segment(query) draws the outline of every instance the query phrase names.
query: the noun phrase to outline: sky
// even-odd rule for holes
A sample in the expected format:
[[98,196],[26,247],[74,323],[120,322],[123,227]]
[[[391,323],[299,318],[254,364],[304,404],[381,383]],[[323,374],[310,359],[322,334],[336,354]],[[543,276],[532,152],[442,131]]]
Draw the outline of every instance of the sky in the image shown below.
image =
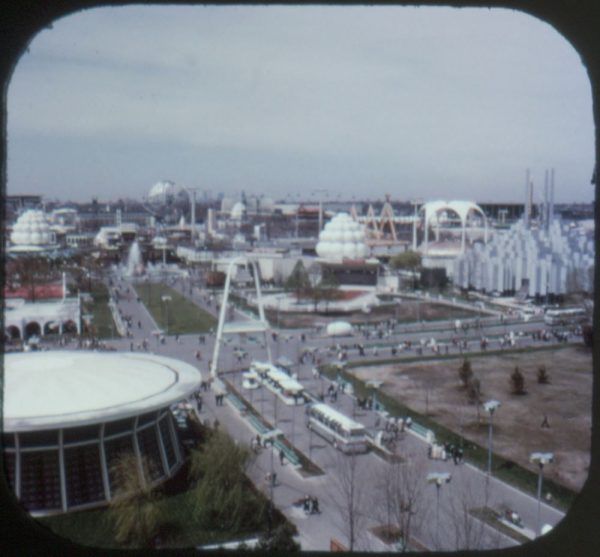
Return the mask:
[[39,32],[17,64],[8,88],[8,194],[41,194],[47,199],[82,201],[143,197],[155,182],[167,180],[214,194],[263,194],[281,198],[378,199],[389,193],[393,200],[465,199],[479,201],[523,201],[526,171],[530,168],[536,198],[541,199],[545,169],[555,168],[555,202],[587,202],[593,200],[594,137],[590,81],[578,53],[553,27],[516,10],[340,6],[132,6],[89,10],[57,20],[50,29]]

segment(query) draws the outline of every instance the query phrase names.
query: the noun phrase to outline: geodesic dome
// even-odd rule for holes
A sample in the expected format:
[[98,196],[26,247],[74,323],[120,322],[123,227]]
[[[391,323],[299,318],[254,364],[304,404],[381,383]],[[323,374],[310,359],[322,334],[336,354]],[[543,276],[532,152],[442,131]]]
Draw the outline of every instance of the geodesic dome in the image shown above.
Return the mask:
[[319,240],[316,247],[316,251],[319,257],[330,260],[355,259],[360,259],[365,258],[368,254],[368,249],[365,243],[365,234],[363,226],[356,222],[346,213],[338,213],[325,227],[319,235]]

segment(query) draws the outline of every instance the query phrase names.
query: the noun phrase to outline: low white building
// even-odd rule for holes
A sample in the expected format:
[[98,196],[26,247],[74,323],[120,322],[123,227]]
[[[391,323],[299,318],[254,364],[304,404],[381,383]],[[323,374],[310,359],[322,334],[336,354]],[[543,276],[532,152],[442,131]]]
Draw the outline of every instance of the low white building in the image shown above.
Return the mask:
[[81,306],[79,298],[67,298],[57,302],[41,302],[29,303],[22,299],[12,299],[6,301],[4,316],[4,330],[7,337],[13,339],[26,339],[32,336],[42,337],[54,333],[62,334],[66,332],[81,334]]

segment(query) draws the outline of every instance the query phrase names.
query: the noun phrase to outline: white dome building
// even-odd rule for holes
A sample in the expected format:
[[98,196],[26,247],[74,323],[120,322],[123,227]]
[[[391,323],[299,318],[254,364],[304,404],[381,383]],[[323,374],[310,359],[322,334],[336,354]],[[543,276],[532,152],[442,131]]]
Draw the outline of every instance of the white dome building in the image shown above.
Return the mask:
[[230,212],[230,218],[236,220],[241,220],[246,212],[246,208],[244,204],[242,202],[239,202],[235,203]]
[[316,246],[317,255],[322,258],[331,261],[340,261],[344,259],[363,259],[367,257],[368,253],[368,249],[365,241],[365,234],[363,226],[354,220],[346,213],[338,213],[325,227],[319,235],[319,240]]
[[55,233],[50,229],[50,225],[43,211],[39,210],[27,210],[18,218],[12,230],[10,238],[13,245],[10,251],[40,251],[56,245]]

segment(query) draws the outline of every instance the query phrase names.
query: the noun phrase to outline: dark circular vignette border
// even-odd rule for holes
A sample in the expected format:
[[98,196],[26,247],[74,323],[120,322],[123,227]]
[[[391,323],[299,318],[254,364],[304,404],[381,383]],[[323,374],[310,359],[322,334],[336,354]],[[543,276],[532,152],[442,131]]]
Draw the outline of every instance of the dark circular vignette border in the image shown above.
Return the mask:
[[[595,0],[488,0],[480,3],[475,0],[423,1],[414,0],[406,2],[373,2],[368,5],[384,5],[467,8],[467,7],[512,9],[526,13],[551,25],[577,50],[587,70],[591,83],[595,129],[595,164],[599,160],[600,82],[600,3]],[[594,376],[592,402],[592,431],[591,462],[587,481],[563,521],[551,532],[539,540],[512,548],[482,552],[450,552],[444,554],[451,555],[519,556],[546,557],[570,555],[581,557],[600,555],[600,536],[597,530],[600,524],[599,417],[600,401],[600,388],[599,384],[600,342],[596,341],[593,350]],[[7,90],[13,72],[20,58],[38,32],[52,25],[55,20],[88,8],[133,5],[203,5],[189,0],[137,2],[113,0],[104,1],[100,0],[5,0],[0,11],[0,75],[2,79],[2,110],[0,114],[0,126],[2,137],[0,144],[0,180],[2,200],[2,217],[4,221],[7,172]],[[77,546],[55,535],[34,521],[21,509],[7,484],[2,457],[0,459],[0,554],[5,555],[89,555],[94,554],[147,555],[147,552],[109,551]],[[164,551],[160,553],[198,555],[195,549]],[[594,329],[600,331],[600,319],[598,310],[594,313]],[[600,227],[595,226],[595,245],[600,246]],[[259,5],[300,4],[296,2],[263,2]],[[595,222],[600,222],[600,208],[595,204]],[[333,5],[364,5],[366,2],[344,2]],[[596,269],[599,269],[600,250],[596,249]],[[244,2],[212,2],[211,4],[241,4]],[[0,242],[0,253],[4,262],[4,242]],[[598,309],[598,288],[595,290],[595,305]],[[309,2],[301,5],[327,3]],[[0,411],[0,430],[2,416]]]

